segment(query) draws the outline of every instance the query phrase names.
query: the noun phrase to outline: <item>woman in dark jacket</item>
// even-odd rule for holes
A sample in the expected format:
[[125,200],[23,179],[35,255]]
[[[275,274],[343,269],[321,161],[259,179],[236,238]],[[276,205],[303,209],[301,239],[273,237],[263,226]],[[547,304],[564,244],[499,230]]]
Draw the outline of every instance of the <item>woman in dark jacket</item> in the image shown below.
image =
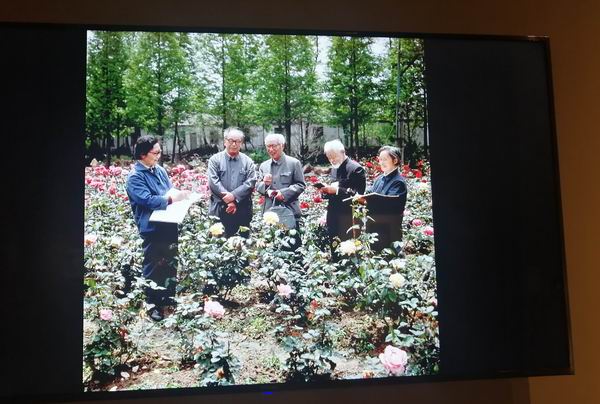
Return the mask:
[[378,241],[372,245],[373,250],[380,251],[384,248],[390,247],[391,243],[402,239],[402,219],[407,197],[407,188],[405,180],[399,169],[401,162],[401,152],[399,148],[391,146],[384,146],[379,149],[378,158],[382,173],[366,191],[366,195],[375,194],[362,198],[367,205],[370,215],[375,221],[368,224],[367,231],[371,233],[378,233]]

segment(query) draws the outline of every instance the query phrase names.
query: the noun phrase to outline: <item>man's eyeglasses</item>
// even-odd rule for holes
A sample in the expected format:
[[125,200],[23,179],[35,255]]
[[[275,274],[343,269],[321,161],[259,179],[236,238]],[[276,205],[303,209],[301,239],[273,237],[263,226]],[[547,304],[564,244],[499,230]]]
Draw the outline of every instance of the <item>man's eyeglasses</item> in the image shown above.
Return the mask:
[[159,155],[163,152],[161,151],[150,151],[149,154],[158,155]]
[[243,141],[241,140],[225,139],[228,142],[234,144],[242,144]]

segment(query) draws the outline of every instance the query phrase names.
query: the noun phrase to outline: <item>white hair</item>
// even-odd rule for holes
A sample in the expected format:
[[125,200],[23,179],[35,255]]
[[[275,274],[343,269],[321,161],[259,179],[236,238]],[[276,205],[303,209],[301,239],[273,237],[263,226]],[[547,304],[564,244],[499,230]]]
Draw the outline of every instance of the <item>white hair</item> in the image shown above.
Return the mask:
[[244,133],[239,129],[235,127],[230,127],[224,130],[224,139],[228,139],[232,137],[237,137],[241,139],[244,139]]
[[329,141],[324,144],[324,151],[325,153],[329,153],[331,151],[335,152],[344,153],[345,155],[345,148],[341,141],[337,139],[334,140],[330,141]]
[[265,145],[268,143],[273,142],[284,145],[286,140],[284,136],[281,134],[275,133],[271,133],[266,136],[264,140]]

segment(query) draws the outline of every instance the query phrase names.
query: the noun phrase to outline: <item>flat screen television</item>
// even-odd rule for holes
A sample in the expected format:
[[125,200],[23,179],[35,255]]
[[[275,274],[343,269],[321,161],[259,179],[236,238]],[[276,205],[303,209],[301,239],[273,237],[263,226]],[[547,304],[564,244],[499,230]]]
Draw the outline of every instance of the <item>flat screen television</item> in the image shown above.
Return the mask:
[[3,288],[8,318],[5,336],[12,343],[5,356],[12,370],[1,393],[9,397],[83,399],[326,387],[479,378],[572,374],[560,197],[548,38],[377,33],[178,29],[122,27],[15,25],[1,26],[6,139],[5,172],[8,179],[7,255]]

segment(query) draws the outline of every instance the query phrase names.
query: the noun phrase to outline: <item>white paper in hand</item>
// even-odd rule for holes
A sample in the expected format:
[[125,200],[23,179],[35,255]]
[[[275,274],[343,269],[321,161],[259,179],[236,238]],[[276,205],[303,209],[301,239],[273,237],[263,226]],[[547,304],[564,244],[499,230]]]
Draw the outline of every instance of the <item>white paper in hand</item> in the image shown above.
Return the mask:
[[[154,210],[149,219],[150,222],[156,222],[175,223],[180,224],[184,219],[191,205],[201,199],[201,195],[197,193],[191,193],[188,198],[181,201],[174,202],[167,206],[166,210]],[[179,191],[172,187],[165,195],[173,197]]]

